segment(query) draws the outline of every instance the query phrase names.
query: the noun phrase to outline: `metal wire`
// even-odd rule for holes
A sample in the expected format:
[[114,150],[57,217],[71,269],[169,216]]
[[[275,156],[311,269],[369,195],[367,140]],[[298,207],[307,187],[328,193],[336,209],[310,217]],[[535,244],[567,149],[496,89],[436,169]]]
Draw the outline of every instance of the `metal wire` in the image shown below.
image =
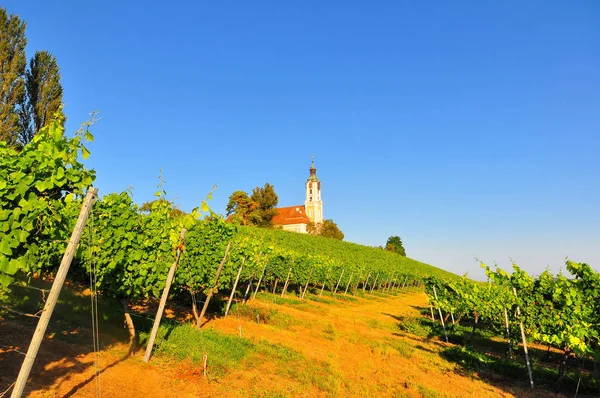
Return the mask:
[[90,281],[91,319],[92,317],[92,338],[94,354],[94,361],[95,383],[96,397],[101,397],[100,384],[99,385],[100,365],[99,350],[100,352],[99,335],[98,306],[97,277],[97,262],[94,255],[95,236],[93,208],[90,214],[90,223],[88,224],[89,232],[88,236],[89,252],[88,264],[90,269],[89,273]]

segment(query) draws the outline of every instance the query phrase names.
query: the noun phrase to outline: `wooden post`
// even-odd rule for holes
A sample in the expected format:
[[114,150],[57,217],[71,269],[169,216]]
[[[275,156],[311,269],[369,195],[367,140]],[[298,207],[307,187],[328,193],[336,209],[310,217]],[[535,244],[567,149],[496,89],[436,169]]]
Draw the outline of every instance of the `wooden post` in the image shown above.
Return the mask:
[[243,266],[245,262],[245,256],[242,261],[242,263],[238,271],[232,290],[226,309],[224,316],[226,317],[230,308],[232,301],[236,291],[237,286],[241,273]]
[[292,267],[290,267],[285,283],[281,294],[281,298],[283,298],[286,292],[289,282],[292,270]]
[[371,274],[371,272],[369,272],[369,273],[364,283],[363,282],[363,287],[362,289],[363,293],[364,293],[369,279]]
[[79,242],[94,202],[97,197],[98,189],[91,187],[88,190],[74,229],[64,254],[39,320],[17,378],[11,397],[18,398],[22,395],[28,378],[54,309]]
[[[267,265],[266,262],[262,272],[252,298],[253,300],[255,299],[261,284],[263,278],[266,270]],[[259,254],[257,261],[257,264],[260,260],[260,258],[262,254],[262,250]]]
[[378,273],[377,275],[374,282],[371,287],[370,291],[370,295],[372,295],[373,289],[375,288],[379,275]]
[[144,358],[144,362],[149,362],[151,356],[154,343],[167,300],[169,292],[179,260],[181,253],[181,247],[185,237],[186,230],[184,227],[180,234],[179,244],[177,248],[175,259],[169,271],[159,304],[158,310],[154,320],[153,327],[150,334]]
[[247,288],[243,297],[242,304],[245,304],[247,300],[249,292],[251,291],[251,289],[254,277],[254,274],[252,274],[248,284]]
[[[445,327],[444,321],[441,309],[438,305],[438,310],[444,333],[446,342],[449,342],[447,334]],[[437,302],[438,299],[436,290],[435,286],[433,286],[434,296]]]
[[388,277],[388,278],[384,284],[384,286],[382,292],[384,292],[384,294],[387,288],[388,290],[388,288],[390,277]]
[[348,282],[347,287],[346,287],[344,295],[346,295],[350,285],[353,275],[353,274],[352,272]]
[[504,312],[505,326],[507,335],[509,354],[509,356],[512,357],[512,347],[510,341],[510,330],[508,318],[507,311],[506,307],[504,307]]
[[275,295],[276,291],[276,289],[279,279],[280,278],[276,277],[273,290],[273,295]]
[[323,297],[322,296],[325,286],[326,283],[324,282],[322,286],[322,288],[320,292],[319,297]]
[[307,291],[308,285],[310,281],[310,279],[313,273],[315,267],[313,266],[311,269],[310,273],[307,280],[304,290],[301,296],[301,299],[304,299],[306,291]]
[[343,276],[345,270],[343,269],[338,281],[338,282],[334,290],[333,294],[335,295],[337,292],[338,288]]
[[402,287],[402,290],[405,288],[407,280],[408,280],[408,276],[406,276],[405,280]]
[[429,302],[430,308],[432,321],[436,321],[435,320],[433,308],[430,300]]
[[196,327],[200,329],[202,322],[202,320],[205,314],[215,289],[218,285],[218,281],[223,267],[225,263],[231,247],[231,242],[229,242],[226,248],[224,256],[217,270],[214,287],[209,291],[205,300],[204,305],[200,314],[199,321]]
[[[520,329],[526,360],[530,382],[530,386],[533,390],[534,384],[533,380],[531,367],[529,358],[528,353],[528,351],[526,339],[524,331],[524,326],[522,320],[519,306],[517,304],[517,314],[519,318],[520,325]],[[517,292],[515,287],[513,287],[513,292],[516,298],[517,296]]]

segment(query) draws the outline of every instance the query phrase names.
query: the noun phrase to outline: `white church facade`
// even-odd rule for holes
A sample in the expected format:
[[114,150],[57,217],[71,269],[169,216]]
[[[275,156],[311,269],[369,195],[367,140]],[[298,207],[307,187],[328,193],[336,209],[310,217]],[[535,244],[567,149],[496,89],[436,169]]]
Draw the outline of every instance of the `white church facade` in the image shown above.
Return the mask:
[[307,233],[307,225],[310,223],[318,224],[323,222],[323,204],[321,196],[321,183],[316,174],[316,169],[314,163],[314,156],[313,156],[310,173],[305,185],[305,200],[304,205],[293,206],[278,208],[278,213],[273,217],[273,226],[288,231],[303,233]]

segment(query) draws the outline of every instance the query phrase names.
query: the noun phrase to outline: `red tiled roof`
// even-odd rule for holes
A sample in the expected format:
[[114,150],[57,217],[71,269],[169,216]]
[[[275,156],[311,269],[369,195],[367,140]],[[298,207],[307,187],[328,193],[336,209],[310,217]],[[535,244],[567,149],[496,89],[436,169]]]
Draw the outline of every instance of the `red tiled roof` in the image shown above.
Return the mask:
[[303,204],[298,206],[291,206],[287,207],[277,208],[278,212],[272,219],[273,225],[278,225],[303,224],[308,224],[310,220],[305,213],[305,208]]

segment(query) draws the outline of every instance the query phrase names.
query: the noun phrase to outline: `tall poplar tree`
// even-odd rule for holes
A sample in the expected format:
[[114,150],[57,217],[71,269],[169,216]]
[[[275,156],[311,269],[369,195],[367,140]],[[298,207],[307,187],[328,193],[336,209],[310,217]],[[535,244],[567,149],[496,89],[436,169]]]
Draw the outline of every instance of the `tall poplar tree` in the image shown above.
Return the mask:
[[25,35],[26,24],[13,14],[9,15],[6,10],[0,7],[0,139],[12,146],[16,145],[21,129],[20,116],[24,110],[26,99],[25,77],[26,63],[25,47],[27,42]]
[[0,6],[0,141],[6,142],[9,146],[16,147],[28,144],[41,128],[54,118],[56,113],[61,111],[63,89],[60,83],[60,73],[56,58],[46,51],[37,51],[31,60],[28,69],[25,51],[27,42],[25,34],[27,24],[14,14],[9,15],[5,9]]
[[46,51],[37,51],[30,62],[29,68],[26,73],[25,83],[26,85],[26,105],[21,115],[21,129],[19,137],[20,141],[23,145],[31,141],[35,135],[44,125],[55,117],[55,113],[61,111],[63,89],[60,83],[60,74],[58,65],[55,57]]

